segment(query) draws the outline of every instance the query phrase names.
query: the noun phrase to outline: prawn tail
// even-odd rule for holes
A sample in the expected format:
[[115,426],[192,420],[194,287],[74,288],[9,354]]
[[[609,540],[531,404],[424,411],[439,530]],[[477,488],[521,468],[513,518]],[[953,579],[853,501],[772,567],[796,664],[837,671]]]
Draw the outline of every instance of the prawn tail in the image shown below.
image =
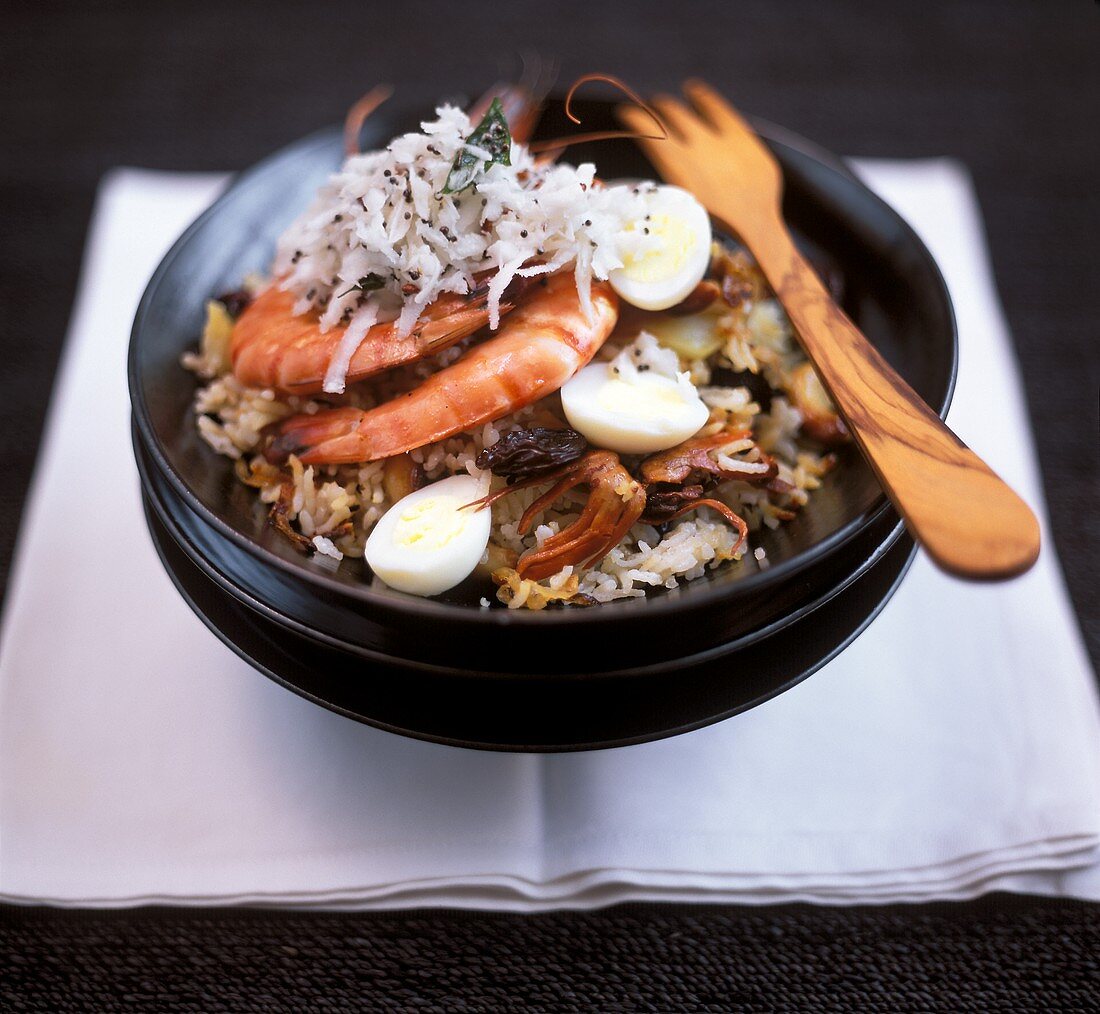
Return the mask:
[[271,464],[283,466],[292,454],[300,459],[303,464],[351,462],[363,460],[363,434],[359,432],[364,415],[362,410],[354,408],[338,408],[310,414],[301,414],[290,417],[273,426],[269,441],[263,451],[264,458]]

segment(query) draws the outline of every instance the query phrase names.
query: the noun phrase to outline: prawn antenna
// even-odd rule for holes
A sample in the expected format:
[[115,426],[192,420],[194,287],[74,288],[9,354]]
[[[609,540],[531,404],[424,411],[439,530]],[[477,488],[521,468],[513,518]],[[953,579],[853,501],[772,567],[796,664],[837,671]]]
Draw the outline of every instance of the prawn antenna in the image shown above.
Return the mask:
[[346,156],[360,154],[360,135],[364,122],[380,105],[390,98],[393,92],[392,86],[382,84],[372,89],[352,105],[346,114],[344,126],[344,143]]
[[596,131],[580,133],[567,137],[536,142],[528,145],[528,149],[533,153],[559,150],[578,143],[614,139],[667,140],[669,136],[667,127],[655,109],[643,100],[640,95],[617,76],[601,73],[587,73],[576,79],[568,90],[564,105],[566,116],[573,124],[581,125],[581,119],[572,111],[572,101],[577,90],[586,83],[597,81],[607,83],[621,91],[636,105],[651,118],[659,133],[648,133],[626,130]]

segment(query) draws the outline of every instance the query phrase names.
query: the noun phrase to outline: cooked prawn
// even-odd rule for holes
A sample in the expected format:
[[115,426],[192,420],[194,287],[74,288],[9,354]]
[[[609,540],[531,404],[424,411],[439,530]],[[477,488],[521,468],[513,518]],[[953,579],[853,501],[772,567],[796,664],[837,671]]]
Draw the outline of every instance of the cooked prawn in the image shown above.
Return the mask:
[[[234,374],[242,384],[293,394],[309,394],[321,391],[328,365],[343,340],[346,329],[338,326],[322,333],[317,312],[295,315],[293,309],[295,297],[274,284],[259,294],[239,316],[231,336],[231,359]],[[370,328],[351,358],[345,381],[351,383],[440,351],[484,327],[489,322],[488,284],[480,284],[472,291],[463,295],[447,294],[427,307],[412,332],[400,337],[396,321],[377,324]],[[508,289],[500,307],[502,316],[513,309],[524,280]]]
[[[271,389],[290,394],[310,394],[322,391],[326,373],[348,330],[340,325],[322,332],[317,310],[298,315],[294,313],[295,296],[281,289],[276,281],[253,300],[236,321],[231,340],[231,359],[234,374],[244,385]],[[410,334],[400,335],[397,322],[379,323],[368,329],[352,355],[344,380],[350,383],[439,352],[488,324],[488,273],[474,279],[474,288],[467,294],[446,294],[424,309]],[[484,94],[470,109],[475,122],[487,111],[493,99],[500,99],[514,140],[525,141],[536,125],[549,84],[536,66],[533,80],[512,85],[502,82]],[[375,89],[352,108],[345,129],[350,154],[357,150],[357,138],[364,119],[390,94],[383,86]],[[510,312],[524,289],[524,279],[516,279],[500,298],[500,315]]]
[[540,548],[530,550],[520,557],[515,568],[520,577],[536,580],[552,576],[568,565],[591,566],[600,560],[621,541],[646,508],[645,487],[630,476],[614,452],[594,449],[575,461],[551,472],[504,488],[478,502],[484,507],[515,490],[551,481],[553,486],[530,505],[519,520],[518,531],[522,534],[529,532],[536,518],[569,490],[583,484],[589,487],[588,499],[581,513],[573,523],[546,539]]
[[701,484],[664,488],[659,485],[646,486],[646,509],[640,521],[653,525],[665,525],[687,513],[706,507],[716,511],[738,531],[739,539],[733,550],[734,555],[744,549],[748,536],[748,524],[728,504],[715,498],[703,496],[704,488]]
[[716,455],[725,447],[743,442],[752,450],[750,430],[724,430],[707,436],[691,438],[665,451],[659,452],[645,459],[640,466],[641,477],[648,484],[670,484],[681,485],[691,482],[702,482],[706,485],[735,478],[754,486],[766,486],[778,477],[778,465],[774,458],[760,451],[754,461],[729,459],[723,464]]
[[270,461],[282,461],[293,453],[305,464],[349,463],[376,460],[400,454],[507,415],[555,391],[591,360],[614,328],[618,318],[618,298],[606,282],[591,285],[591,321],[586,314],[571,273],[559,273],[534,286],[528,298],[504,320],[494,336],[465,353],[458,361],[430,377],[414,390],[371,409],[340,408],[285,419],[266,453]]
[[703,497],[702,485],[661,492],[632,477],[613,451],[591,450],[574,462],[503,488],[477,502],[483,508],[517,490],[549,482],[554,484],[525,510],[518,524],[518,532],[523,536],[530,531],[536,519],[566,493],[580,485],[588,485],[588,498],[578,518],[561,531],[550,536],[537,548],[529,550],[520,557],[514,568],[519,578],[537,581],[559,573],[565,566],[590,567],[595,565],[623,540],[635,523],[663,524],[704,506],[716,510],[739,532],[734,552],[740,552],[748,539],[747,523],[726,504],[716,499]]

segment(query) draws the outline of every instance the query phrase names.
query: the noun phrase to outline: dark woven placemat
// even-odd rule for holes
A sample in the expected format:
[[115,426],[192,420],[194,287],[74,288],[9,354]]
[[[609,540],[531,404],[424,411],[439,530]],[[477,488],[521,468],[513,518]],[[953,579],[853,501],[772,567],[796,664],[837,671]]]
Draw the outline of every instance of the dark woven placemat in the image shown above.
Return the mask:
[[[706,77],[750,111],[846,153],[889,157],[953,155],[974,172],[999,286],[1020,355],[1057,546],[1094,662],[1100,655],[1095,576],[1100,568],[1097,498],[1098,262],[1096,175],[1100,159],[1100,6],[1090,0],[866,3],[862,0],[611,2],[393,3],[193,0],[186,5],[9,0],[0,34],[0,452],[0,585],[5,579],[72,297],[96,181],[115,164],[198,170],[239,168],[342,114],[349,102],[378,81],[394,81],[408,99],[426,103],[458,84],[476,87],[510,70],[507,54],[530,49],[561,59],[563,81],[593,69],[623,74],[644,91],[673,88],[691,73]],[[0,1008],[16,1010],[313,1010],[367,1008],[442,1010],[545,1009],[649,1010],[818,1009],[948,1010],[1083,1009],[1097,993],[1098,909],[1080,904],[999,897],[965,905],[878,909],[621,907],[593,914],[522,917],[441,912],[360,916],[167,910],[100,913],[0,909]]]
[[435,1011],[541,1010],[658,1011],[866,1010],[975,1012],[1090,1009],[1100,995],[1100,909],[1083,904],[996,896],[971,905],[832,909],[786,906],[763,909],[626,905],[592,913],[560,913],[530,917],[431,910],[373,915],[279,914],[226,911],[198,912],[78,913],[7,910],[0,937],[4,945],[0,979],[10,1010],[344,1010],[360,1008]]

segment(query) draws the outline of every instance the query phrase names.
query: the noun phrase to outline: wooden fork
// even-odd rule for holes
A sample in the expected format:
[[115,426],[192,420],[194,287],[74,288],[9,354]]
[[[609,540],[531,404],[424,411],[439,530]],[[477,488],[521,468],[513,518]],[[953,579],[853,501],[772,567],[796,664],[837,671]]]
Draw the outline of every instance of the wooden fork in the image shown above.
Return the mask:
[[[722,228],[739,237],[752,253],[788,315],[807,354],[885,490],[915,538],[941,568],[962,578],[1002,580],[1025,572],[1039,556],[1039,525],[1029,507],[975,454],[939,418],[895,372],[832,299],[816,274],[794,245],[781,214],[782,174],[776,160],[741,116],[717,93],[700,81],[688,81],[683,89],[691,105],[669,96],[658,96],[653,103],[671,134],[666,140],[640,140],[644,151],[666,180],[695,194]],[[619,120],[640,134],[652,134],[652,121],[637,105],[618,108]]]

